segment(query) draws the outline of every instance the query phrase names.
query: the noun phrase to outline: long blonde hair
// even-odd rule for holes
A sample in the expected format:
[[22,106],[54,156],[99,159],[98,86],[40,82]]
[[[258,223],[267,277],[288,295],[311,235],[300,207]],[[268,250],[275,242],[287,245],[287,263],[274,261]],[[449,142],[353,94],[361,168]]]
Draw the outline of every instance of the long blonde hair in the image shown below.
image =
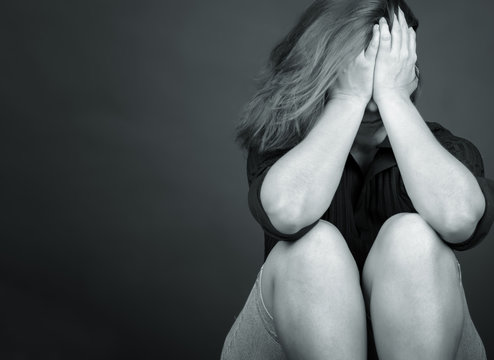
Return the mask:
[[[398,6],[403,10],[408,24],[417,30],[419,22],[403,0],[315,0],[304,12],[295,26],[271,52],[269,60],[259,75],[257,91],[244,108],[240,119],[235,128],[235,141],[244,149],[262,152],[293,147],[302,140],[314,125],[329,99],[329,91],[335,80],[340,69],[366,48],[372,37],[372,25],[378,22],[379,18],[384,16],[392,28],[393,13],[397,14]],[[411,95],[414,102],[417,90]]]

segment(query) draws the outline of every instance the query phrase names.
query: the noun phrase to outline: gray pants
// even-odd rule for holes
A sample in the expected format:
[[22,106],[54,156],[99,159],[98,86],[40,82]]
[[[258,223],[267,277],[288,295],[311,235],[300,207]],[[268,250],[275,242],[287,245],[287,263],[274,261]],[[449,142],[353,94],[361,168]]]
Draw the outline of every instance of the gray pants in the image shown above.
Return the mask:
[[262,266],[253,287],[242,310],[236,319],[225,339],[221,356],[221,360],[237,360],[241,359],[250,360],[263,359],[282,360],[286,359],[276,334],[272,317],[267,310],[262,299],[261,286]]

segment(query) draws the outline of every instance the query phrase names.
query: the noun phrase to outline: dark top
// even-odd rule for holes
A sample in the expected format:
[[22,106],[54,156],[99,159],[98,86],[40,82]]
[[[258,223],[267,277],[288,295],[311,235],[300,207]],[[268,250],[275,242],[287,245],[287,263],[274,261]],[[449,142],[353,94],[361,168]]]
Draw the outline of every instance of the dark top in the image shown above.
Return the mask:
[[[340,182],[331,204],[321,217],[337,227],[345,239],[353,255],[360,270],[362,270],[365,259],[382,224],[392,215],[402,212],[417,212],[414,207],[406,191],[388,137],[378,146],[378,150],[365,176],[351,154],[348,156]],[[441,144],[470,170],[476,178],[485,197],[486,203],[485,211],[474,232],[469,239],[457,244],[447,243],[454,250],[466,250],[478,244],[488,233],[494,218],[494,181],[485,178],[482,158],[478,150],[470,141],[454,135],[438,123],[426,122],[430,129]],[[248,155],[247,168],[249,190],[248,197],[249,209],[264,231],[265,245],[264,260],[278,240],[294,241],[300,238],[318,223],[319,219],[293,234],[284,234],[274,228],[262,206],[260,199],[261,184],[268,170],[289,148],[260,154],[251,150]]]

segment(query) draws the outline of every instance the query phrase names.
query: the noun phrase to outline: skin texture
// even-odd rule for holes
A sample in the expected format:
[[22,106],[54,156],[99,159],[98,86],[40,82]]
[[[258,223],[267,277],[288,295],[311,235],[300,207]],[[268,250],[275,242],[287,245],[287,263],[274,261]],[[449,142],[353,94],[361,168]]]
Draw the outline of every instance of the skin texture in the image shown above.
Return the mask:
[[[388,219],[381,229],[364,266],[363,283],[364,306],[359,279],[355,274],[355,264],[341,235],[333,225],[322,220],[303,237],[294,243],[279,241],[266,260],[262,290],[267,308],[274,316],[275,326],[288,359],[366,359],[365,305],[370,312],[380,359],[410,359],[423,358],[438,359],[483,358],[465,355],[465,330],[473,327],[459,279],[455,255],[442,241],[462,241],[470,235],[484,211],[485,201],[476,180],[466,167],[439,144],[410,100],[410,96],[417,84],[414,68],[417,57],[414,30],[408,27],[401,9],[391,32],[385,20],[381,19],[369,47],[342,71],[324,112],[316,125],[304,140],[281,157],[268,171],[261,189],[261,201],[274,226],[281,232],[292,233],[320,218],[331,202],[349,152],[355,157],[363,168],[371,160],[376,146],[388,135],[407,191],[418,214],[398,214]],[[476,339],[477,353],[482,353],[482,346],[477,333],[473,330],[470,336]],[[339,299],[330,304],[327,299]]]

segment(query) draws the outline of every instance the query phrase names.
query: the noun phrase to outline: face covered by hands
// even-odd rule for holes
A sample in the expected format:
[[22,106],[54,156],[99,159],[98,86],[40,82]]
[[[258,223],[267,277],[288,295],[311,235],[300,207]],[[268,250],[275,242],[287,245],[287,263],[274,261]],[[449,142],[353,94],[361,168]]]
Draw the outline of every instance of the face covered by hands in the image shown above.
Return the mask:
[[415,64],[417,59],[416,48],[416,34],[412,27],[408,27],[403,11],[399,8],[399,16],[394,15],[393,28],[391,34],[385,18],[381,18],[378,24],[373,26],[373,35],[368,47],[364,50],[339,73],[334,86],[331,91],[331,97],[349,99],[367,104],[373,98],[375,105],[394,96],[405,96],[409,98],[418,85],[418,79],[415,72]]
[[393,27],[390,34],[388,25],[385,19],[381,18],[379,22],[379,30],[380,34],[379,43],[375,64],[373,88],[373,96],[374,100],[377,104],[390,98],[398,96],[398,97],[409,98],[416,88],[418,84],[418,78],[415,71],[415,65],[417,60],[416,47],[416,34],[413,28],[408,26],[403,12],[400,8],[398,17],[394,14]]

